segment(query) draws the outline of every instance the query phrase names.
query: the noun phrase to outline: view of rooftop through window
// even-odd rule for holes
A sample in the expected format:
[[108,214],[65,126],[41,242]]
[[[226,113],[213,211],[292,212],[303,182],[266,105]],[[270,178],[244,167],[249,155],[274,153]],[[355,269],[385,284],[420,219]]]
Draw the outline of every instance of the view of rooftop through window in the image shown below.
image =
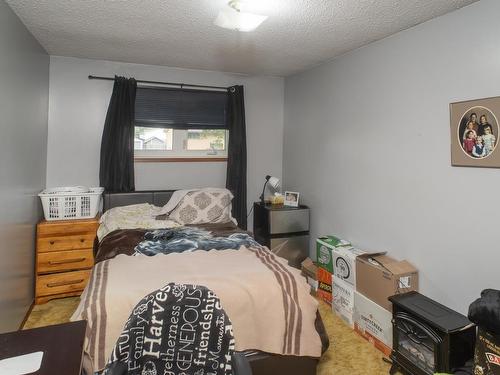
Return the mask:
[[173,146],[173,129],[163,128],[157,128],[139,127],[135,126],[134,150],[172,150]]

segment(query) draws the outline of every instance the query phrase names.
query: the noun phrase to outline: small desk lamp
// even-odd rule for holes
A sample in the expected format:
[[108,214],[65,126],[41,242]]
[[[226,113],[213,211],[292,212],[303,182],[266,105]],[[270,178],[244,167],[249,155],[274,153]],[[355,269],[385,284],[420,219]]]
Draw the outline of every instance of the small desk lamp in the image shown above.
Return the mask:
[[264,198],[266,186],[268,184],[271,186],[274,191],[275,191],[279,190],[280,186],[280,181],[278,178],[267,175],[265,178],[266,181],[265,181],[260,199],[261,203],[264,204],[265,202]]

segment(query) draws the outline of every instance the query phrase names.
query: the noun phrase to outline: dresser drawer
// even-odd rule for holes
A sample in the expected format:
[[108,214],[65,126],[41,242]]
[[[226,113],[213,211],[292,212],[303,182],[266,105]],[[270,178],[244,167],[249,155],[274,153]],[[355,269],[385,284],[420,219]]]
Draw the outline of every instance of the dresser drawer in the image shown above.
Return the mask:
[[95,237],[95,232],[90,234],[72,235],[55,237],[39,237],[37,240],[37,248],[38,252],[46,252],[68,250],[86,249],[93,248],[93,245]]
[[97,229],[99,225],[98,218],[93,219],[74,220],[43,222],[38,224],[37,231],[37,235],[40,237],[51,237],[71,235],[82,234],[96,233]]
[[76,291],[80,291],[84,289],[90,276],[91,270],[84,270],[80,271],[76,271],[37,276],[36,289],[36,293],[37,297],[71,292]]
[[93,265],[93,249],[85,249],[81,250],[39,253],[37,260],[37,273],[43,273],[56,272],[91,268]]

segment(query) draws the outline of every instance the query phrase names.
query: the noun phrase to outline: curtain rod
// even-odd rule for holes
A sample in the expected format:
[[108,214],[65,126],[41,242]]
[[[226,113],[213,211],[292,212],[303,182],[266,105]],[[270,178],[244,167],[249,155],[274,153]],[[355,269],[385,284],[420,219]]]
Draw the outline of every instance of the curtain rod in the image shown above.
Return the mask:
[[[191,84],[178,83],[168,82],[155,81],[141,80],[136,80],[137,83],[152,84],[164,85],[173,86],[177,86],[181,88],[202,88],[222,90],[226,90],[230,89],[228,87],[214,86],[201,85]],[[88,78],[90,80],[95,79],[99,80],[103,80],[114,81],[115,79],[111,77],[106,77],[89,75]]]

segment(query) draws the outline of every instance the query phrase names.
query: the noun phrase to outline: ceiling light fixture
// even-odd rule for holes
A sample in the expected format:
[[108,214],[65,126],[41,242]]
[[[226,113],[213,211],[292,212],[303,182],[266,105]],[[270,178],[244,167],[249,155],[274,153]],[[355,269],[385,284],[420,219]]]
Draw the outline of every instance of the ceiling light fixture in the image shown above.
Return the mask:
[[214,24],[220,27],[245,32],[253,31],[263,22],[269,17],[246,12],[241,12],[240,1],[238,0],[232,0],[228,2],[228,7],[220,11],[214,22]]

